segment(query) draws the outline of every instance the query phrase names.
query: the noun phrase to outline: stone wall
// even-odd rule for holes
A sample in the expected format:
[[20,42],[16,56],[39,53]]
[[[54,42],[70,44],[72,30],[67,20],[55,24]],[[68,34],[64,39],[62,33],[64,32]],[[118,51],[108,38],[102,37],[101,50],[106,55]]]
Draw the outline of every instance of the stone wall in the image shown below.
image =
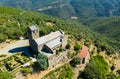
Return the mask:
[[62,40],[62,48],[65,48],[67,44],[68,35],[64,35],[64,36]]
[[49,58],[48,57],[49,68],[51,68],[58,64],[58,63],[65,62],[68,60],[67,55],[67,53],[65,51],[63,54],[62,52],[59,56],[55,56],[55,55]]
[[[86,57],[82,59],[81,58],[80,64],[83,64],[89,63],[90,57],[89,52]],[[83,62],[84,60],[84,63]]]

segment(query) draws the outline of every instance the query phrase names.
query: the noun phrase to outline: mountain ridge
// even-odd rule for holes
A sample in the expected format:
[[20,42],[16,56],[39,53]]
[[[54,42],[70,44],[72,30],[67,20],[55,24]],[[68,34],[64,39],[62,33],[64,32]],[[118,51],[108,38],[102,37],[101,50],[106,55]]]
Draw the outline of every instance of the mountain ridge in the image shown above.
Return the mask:
[[46,1],[42,0],[35,0],[37,1],[31,0],[19,0],[21,1],[17,0],[1,0],[0,4],[2,5],[11,6],[16,8],[28,10],[40,12],[50,15],[56,16],[62,18],[67,19],[71,19],[72,16],[74,16],[78,17],[79,20],[84,19],[86,19],[92,17],[101,17],[108,16],[106,17],[113,16],[119,16],[120,14],[120,0],[44,0]]

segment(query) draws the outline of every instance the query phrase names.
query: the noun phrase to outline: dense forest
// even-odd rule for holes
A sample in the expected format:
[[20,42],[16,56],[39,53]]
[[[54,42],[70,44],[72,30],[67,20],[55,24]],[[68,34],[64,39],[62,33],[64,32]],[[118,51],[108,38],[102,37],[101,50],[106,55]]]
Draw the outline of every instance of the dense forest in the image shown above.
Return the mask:
[[[88,38],[92,39],[93,35],[92,36],[92,31],[91,31],[88,29],[83,25],[77,22],[73,22],[59,19],[54,17],[42,14],[28,11],[24,11],[16,9],[5,7],[0,7],[0,27],[1,29],[0,33],[1,31],[0,35],[1,33],[0,37],[1,36],[0,40],[1,42],[6,40],[7,39],[17,39],[21,36],[23,36],[27,38],[27,34],[26,30],[28,26],[37,24],[39,26],[40,30],[40,35],[44,35],[47,34],[52,31],[59,30],[59,29],[64,30],[66,34],[70,34],[71,36],[71,38],[79,39],[82,38],[88,39]],[[87,34],[87,38],[86,36]]]
[[21,9],[36,11],[45,13],[51,15],[56,16],[61,18],[65,18],[69,19],[71,16],[75,16],[79,17],[80,21],[81,19],[85,19],[91,17],[98,17],[109,16],[113,16],[120,15],[120,0],[34,0],[36,1],[32,0],[1,0],[0,3],[0,5],[3,5],[15,7]]
[[114,66],[113,65],[111,69],[112,71],[108,70],[110,69],[110,68],[107,62],[105,62],[107,61],[103,59],[105,58],[99,55],[95,55],[97,56],[93,56],[92,55],[91,60],[86,66],[84,71],[80,73],[79,78],[80,79],[120,79],[120,75],[118,74],[114,75],[116,74],[113,72],[111,72],[114,70]]
[[120,29],[119,31],[120,27],[120,17],[118,16],[113,16],[115,17],[111,17],[97,18],[96,19],[94,18],[95,19],[91,18],[86,20],[82,23],[84,24],[94,31],[102,35],[103,36],[107,37],[110,41],[111,39],[111,44],[110,42],[111,46],[112,46],[116,49],[120,49]]

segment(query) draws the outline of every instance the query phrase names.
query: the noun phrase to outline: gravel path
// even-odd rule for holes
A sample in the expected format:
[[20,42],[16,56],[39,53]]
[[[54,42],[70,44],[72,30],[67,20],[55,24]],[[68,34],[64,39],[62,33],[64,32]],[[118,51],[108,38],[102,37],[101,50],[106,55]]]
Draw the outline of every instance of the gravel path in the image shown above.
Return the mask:
[[78,78],[80,74],[79,72],[83,71],[84,70],[86,65],[84,64],[80,64],[82,65],[79,65],[75,68],[73,69],[74,73],[73,79],[78,79]]

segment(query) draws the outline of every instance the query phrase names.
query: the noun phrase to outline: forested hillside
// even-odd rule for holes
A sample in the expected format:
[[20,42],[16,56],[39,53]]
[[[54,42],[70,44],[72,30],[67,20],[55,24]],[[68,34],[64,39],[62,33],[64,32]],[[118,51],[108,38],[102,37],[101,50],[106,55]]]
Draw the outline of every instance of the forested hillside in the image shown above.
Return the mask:
[[120,50],[120,17],[116,16],[118,17],[110,17],[104,18],[90,19],[86,20],[84,23],[86,25],[91,29],[96,32],[101,34],[102,36],[106,36],[108,38],[110,38],[108,39],[114,42],[111,42],[111,45],[115,47],[113,48],[117,48],[115,49],[119,48]]
[[21,9],[36,11],[45,13],[51,15],[56,16],[61,18],[65,18],[69,19],[74,16],[78,17],[79,20],[81,20],[91,17],[99,17],[108,16],[106,17],[111,16],[115,16],[120,15],[120,0],[1,0],[0,3],[0,5],[5,5],[15,7]]
[[[78,39],[83,38],[87,39],[89,38],[91,39],[93,37],[92,32],[83,25],[79,23],[75,22],[71,23],[71,21],[60,20],[60,19],[50,16],[45,15],[43,14],[37,13],[26,11],[19,10],[11,8],[5,7],[0,7],[0,31],[1,29],[0,33],[1,31],[0,35],[1,33],[0,37],[1,36],[0,40],[1,42],[4,41],[9,38],[10,39],[16,39],[20,37],[21,36],[27,37],[27,35],[26,28],[31,25],[37,24],[40,28],[40,34],[43,35],[44,35],[52,31],[54,31],[60,29],[64,30],[67,34],[70,34],[72,38]],[[87,38],[86,36],[87,34]]]
[[59,30],[61,29],[62,30],[67,34],[70,35],[69,38],[72,39],[78,40],[83,39],[85,39],[85,44],[89,46],[90,44],[95,43],[95,45],[101,49],[102,50],[106,50],[108,54],[113,53],[114,49],[111,45],[111,40],[108,39],[93,32],[83,25],[77,22],[69,21],[62,20],[54,17],[38,13],[26,11],[19,10],[6,7],[0,7],[0,37],[1,35],[0,42],[6,41],[4,40],[9,39],[17,39],[21,36],[25,37],[26,38],[27,38],[27,34],[26,30],[28,26],[36,24],[39,26],[40,30],[40,34],[41,36],[47,34],[52,31]]

